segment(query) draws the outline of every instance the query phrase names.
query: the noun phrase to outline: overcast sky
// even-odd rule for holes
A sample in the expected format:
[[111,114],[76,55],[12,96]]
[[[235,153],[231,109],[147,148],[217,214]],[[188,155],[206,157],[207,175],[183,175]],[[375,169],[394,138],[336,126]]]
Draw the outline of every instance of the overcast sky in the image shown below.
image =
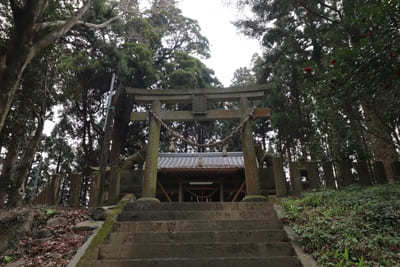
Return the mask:
[[237,28],[231,22],[235,21],[238,17],[238,13],[234,6],[229,6],[224,4],[225,0],[178,0],[178,6],[182,11],[184,16],[197,20],[202,29],[202,34],[207,37],[210,43],[211,53],[211,58],[203,61],[207,66],[215,71],[218,79],[222,82],[224,86],[229,86],[233,77],[234,71],[240,67],[249,66],[253,53],[260,53],[260,46],[258,41],[254,39],[250,39],[238,32]]

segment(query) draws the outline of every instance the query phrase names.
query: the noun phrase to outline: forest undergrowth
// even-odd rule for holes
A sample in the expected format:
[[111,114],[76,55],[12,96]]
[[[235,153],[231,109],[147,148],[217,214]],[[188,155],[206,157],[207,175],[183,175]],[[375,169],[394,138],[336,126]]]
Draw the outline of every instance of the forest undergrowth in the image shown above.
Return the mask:
[[371,187],[363,187],[355,185],[339,190],[330,190],[306,193],[300,198],[289,198],[282,200],[282,205],[286,212],[289,225],[298,236],[298,241],[305,251],[313,256],[320,266],[400,266],[400,183],[395,184],[379,185]]

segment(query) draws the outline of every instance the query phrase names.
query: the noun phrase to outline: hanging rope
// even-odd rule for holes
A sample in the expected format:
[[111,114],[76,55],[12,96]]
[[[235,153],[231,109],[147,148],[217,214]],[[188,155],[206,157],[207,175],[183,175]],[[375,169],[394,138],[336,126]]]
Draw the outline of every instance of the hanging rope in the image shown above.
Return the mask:
[[238,133],[245,125],[250,119],[254,119],[254,115],[255,109],[254,107],[249,114],[246,117],[232,132],[232,133],[221,140],[214,143],[208,144],[200,144],[183,136],[171,128],[156,114],[151,111],[149,112],[151,116],[152,116],[173,136],[192,146],[197,147],[207,147],[209,148],[219,146],[223,146]]

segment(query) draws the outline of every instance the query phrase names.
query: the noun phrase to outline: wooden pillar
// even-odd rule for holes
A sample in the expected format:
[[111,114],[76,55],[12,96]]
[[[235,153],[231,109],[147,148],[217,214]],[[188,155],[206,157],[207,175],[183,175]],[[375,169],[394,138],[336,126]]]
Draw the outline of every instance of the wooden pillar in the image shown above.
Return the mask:
[[224,187],[222,181],[220,184],[220,202],[224,202]]
[[340,187],[347,186],[353,183],[354,182],[354,178],[352,172],[351,173],[352,163],[349,161],[343,161],[338,164],[338,174],[339,172],[338,178],[339,176],[338,182],[338,186]]
[[333,163],[329,161],[328,162],[324,162],[322,165],[323,167],[325,184],[328,189],[336,189],[335,178],[334,179],[333,167]]
[[318,168],[318,164],[315,162],[306,162],[305,165],[306,165],[307,175],[307,179],[309,183],[310,187],[310,189],[318,189],[322,186],[321,185]]
[[395,181],[400,181],[400,163],[399,161],[395,161],[392,163],[392,167],[393,177]]
[[50,182],[46,185],[46,205],[54,205],[54,193],[55,187],[54,182],[54,178],[52,178]]
[[71,179],[70,198],[70,205],[73,207],[78,207],[80,206],[80,202],[81,186],[82,178],[80,174],[71,174]]
[[119,199],[120,191],[120,186],[121,172],[121,168],[117,165],[112,166],[109,176],[110,174],[111,183],[109,195],[109,198],[112,204],[114,204],[118,203]]
[[[144,177],[142,191],[142,195],[140,200],[145,201],[159,201],[156,199],[157,179],[158,157],[159,153],[160,135],[160,131],[161,125],[154,117],[150,115],[149,135],[149,139],[147,147],[145,163]],[[160,101],[156,100],[152,104],[152,112],[157,115],[159,115],[161,110],[161,105]]]
[[386,173],[384,164],[382,161],[378,161],[374,163],[374,170],[376,181],[380,184],[384,184],[388,182]]
[[180,180],[179,185],[179,190],[178,188],[179,194],[179,203],[182,203],[183,201],[183,184]]
[[[259,184],[259,176],[257,164],[257,160],[256,156],[252,132],[252,124],[249,120],[243,127],[241,134],[241,138],[245,169],[246,187],[247,195],[243,201],[264,201],[267,199],[265,197],[260,195]],[[249,113],[249,99],[242,97],[240,100],[240,108],[242,115],[242,121],[245,120]]]
[[275,184],[276,192],[276,196],[278,197],[282,197],[287,196],[286,178],[283,169],[283,163],[281,158],[277,158],[273,157],[272,160],[273,173]]
[[50,183],[46,188],[47,192],[47,203],[45,204],[52,205],[57,205],[59,201],[59,194],[60,190],[61,176],[59,175],[55,175],[52,179]]
[[372,184],[372,181],[370,171],[369,171],[367,162],[364,160],[360,160],[362,161],[357,162],[356,167],[359,179],[359,183],[362,185],[367,186]]
[[0,191],[0,208],[1,210],[4,206],[7,195],[6,192],[2,191]]
[[289,164],[290,177],[293,193],[296,195],[300,195],[303,190],[303,186],[302,184],[300,170],[297,162],[292,162],[290,163]]
[[101,180],[101,176],[99,172],[94,172],[91,176],[91,187],[89,205],[90,207],[94,207],[100,205],[100,190]]

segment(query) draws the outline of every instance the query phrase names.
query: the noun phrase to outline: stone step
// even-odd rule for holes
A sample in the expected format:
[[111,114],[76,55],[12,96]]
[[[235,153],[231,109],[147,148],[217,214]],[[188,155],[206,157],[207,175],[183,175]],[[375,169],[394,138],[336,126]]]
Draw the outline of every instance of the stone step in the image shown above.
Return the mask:
[[187,266],[194,267],[300,267],[302,266],[296,257],[273,257],[265,258],[261,257],[255,258],[243,258],[238,257],[234,258],[209,258],[191,259],[185,258],[177,259],[173,258],[151,259],[137,259],[115,260],[102,260],[94,261],[92,267],[124,267],[128,266],[143,267],[189,267]]
[[270,202],[198,202],[200,203],[192,202],[185,202],[181,203],[175,202],[166,203],[138,202],[128,203],[125,207],[125,211],[151,210],[153,211],[160,210],[164,211],[169,210],[197,210],[195,211],[204,210],[208,211],[213,210],[239,210],[237,209],[248,210],[270,209],[274,208]]
[[290,243],[286,242],[275,242],[271,243],[220,243],[200,243],[196,244],[188,243],[152,243],[146,244],[126,243],[121,246],[107,245],[102,245],[98,251],[98,260],[105,259],[109,260],[114,259],[139,259],[148,258],[148,259],[165,257],[172,258],[178,258],[182,257],[187,258],[224,257],[266,257],[289,256],[294,256],[295,254],[294,250]]
[[119,215],[118,220],[121,221],[147,221],[170,220],[236,220],[241,219],[245,220],[256,219],[277,219],[276,215],[275,210],[271,209],[267,209],[263,210],[212,210],[208,211],[204,210],[167,210],[165,211],[161,210],[153,211],[149,210],[137,211],[124,211]]
[[197,232],[170,232],[148,233],[135,233],[117,232],[111,233],[109,240],[109,244],[112,244],[116,246],[122,245],[126,243],[147,243],[145,244],[154,243],[227,243],[250,242],[260,243],[265,242],[285,242],[289,240],[285,231],[283,230],[240,230],[238,231],[219,231]]
[[230,231],[245,230],[260,230],[283,229],[282,223],[277,219],[270,219],[268,220],[192,220],[170,221],[149,221],[127,222],[115,222],[113,231],[126,232],[151,232],[155,233],[170,232],[178,232],[201,231],[223,231],[229,229]]

